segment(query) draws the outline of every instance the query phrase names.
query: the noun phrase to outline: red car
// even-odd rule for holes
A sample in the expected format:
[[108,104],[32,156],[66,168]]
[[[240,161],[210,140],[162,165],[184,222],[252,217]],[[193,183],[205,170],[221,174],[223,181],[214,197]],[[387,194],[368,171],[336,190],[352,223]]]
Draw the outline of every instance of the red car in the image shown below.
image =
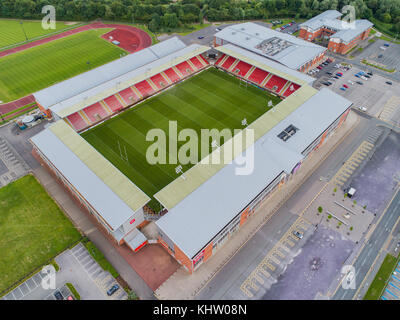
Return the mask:
[[343,75],[343,73],[339,72],[337,74]]
[[343,87],[348,88],[348,85],[344,84],[343,83]]
[[317,67],[320,71],[322,68],[321,66],[317,66]]

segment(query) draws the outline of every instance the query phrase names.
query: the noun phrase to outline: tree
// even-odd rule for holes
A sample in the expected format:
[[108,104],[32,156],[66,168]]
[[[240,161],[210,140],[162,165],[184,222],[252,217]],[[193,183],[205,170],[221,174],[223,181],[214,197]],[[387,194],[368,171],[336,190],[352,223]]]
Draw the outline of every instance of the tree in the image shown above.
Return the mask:
[[172,28],[177,28],[179,25],[179,21],[177,15],[174,13],[166,13],[163,17],[162,19],[164,27],[174,29]]
[[150,30],[150,31],[155,32],[159,31],[161,28],[162,24],[161,17],[156,13],[155,12],[152,16],[152,20],[150,21],[148,26]]
[[320,205],[318,208],[318,212],[321,213],[323,212],[323,209]]

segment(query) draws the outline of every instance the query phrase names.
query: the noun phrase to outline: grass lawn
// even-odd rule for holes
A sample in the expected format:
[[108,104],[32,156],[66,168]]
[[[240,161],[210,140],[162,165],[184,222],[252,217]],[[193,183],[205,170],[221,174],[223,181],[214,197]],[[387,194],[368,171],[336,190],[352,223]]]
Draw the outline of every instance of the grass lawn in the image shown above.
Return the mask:
[[33,176],[28,175],[0,189],[0,250],[1,254],[0,263],[0,292],[9,287],[22,278],[49,261],[53,257],[81,238],[80,234],[57,205]]
[[178,34],[184,36],[189,34],[193,32],[195,32],[207,27],[211,26],[211,24],[193,24],[185,28],[184,29],[184,30],[180,32],[178,32]]
[[67,79],[121,57],[119,56],[126,52],[99,37],[103,34],[112,30],[107,28],[86,31],[31,48],[11,55],[0,58],[0,99],[4,102],[11,101],[42,89],[56,83]]
[[[267,105],[268,100],[272,100],[275,104],[282,100],[262,90],[250,85],[248,87],[240,86],[238,79],[214,68],[210,68],[154,97],[82,134],[84,138],[149,196],[151,197],[178,176],[175,171],[177,164],[151,165],[146,161],[146,151],[153,141],[146,141],[146,133],[153,128],[160,128],[168,135],[169,120],[177,120],[178,130],[189,128],[196,130],[200,137],[200,129],[242,129],[241,121],[246,117],[248,125],[268,110]],[[126,147],[129,161],[127,162],[121,159],[118,145],[118,140],[122,148]],[[155,209],[160,209],[155,199],[148,204]],[[182,165],[184,171],[188,170],[193,164]],[[178,142],[178,151],[181,146],[187,142]],[[206,147],[210,147],[211,141]]]
[[391,274],[393,270],[399,259],[392,255],[387,254],[380,268],[377,273],[366,294],[362,300],[379,300],[382,293]]
[[[0,19],[0,49],[4,47],[9,46],[26,41],[24,30],[28,39],[28,41],[38,37],[49,35],[65,29],[73,27],[75,25],[68,25],[63,22],[56,22],[56,29],[50,29],[46,30],[42,28],[41,21],[34,21],[16,20]],[[22,21],[22,25],[19,23]]]

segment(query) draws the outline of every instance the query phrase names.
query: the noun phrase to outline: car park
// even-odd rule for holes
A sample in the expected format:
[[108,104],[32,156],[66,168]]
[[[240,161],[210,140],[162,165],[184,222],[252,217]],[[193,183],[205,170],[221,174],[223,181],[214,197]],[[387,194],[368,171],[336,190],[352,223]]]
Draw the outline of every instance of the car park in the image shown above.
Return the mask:
[[120,287],[116,284],[114,285],[107,291],[107,295],[110,296],[114,294],[119,288]]

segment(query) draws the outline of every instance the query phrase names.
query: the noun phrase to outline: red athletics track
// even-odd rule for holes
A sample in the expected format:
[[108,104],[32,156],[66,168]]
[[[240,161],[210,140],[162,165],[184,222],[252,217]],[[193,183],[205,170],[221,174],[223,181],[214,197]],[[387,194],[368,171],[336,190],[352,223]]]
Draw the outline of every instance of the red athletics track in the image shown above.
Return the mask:
[[[120,43],[119,47],[120,47],[131,53],[144,49],[152,44],[152,39],[145,31],[128,25],[112,24],[107,24],[96,22],[83,26],[42,39],[25,44],[15,48],[10,49],[0,52],[0,58],[21,51],[46,43],[77,33],[93,29],[104,28],[114,28],[115,30],[111,31],[105,35],[103,35],[103,38],[110,42],[109,38],[110,34],[114,40],[118,40]],[[17,100],[0,105],[0,112],[4,114],[21,107],[25,106],[25,105],[35,101],[33,96],[30,95]]]

